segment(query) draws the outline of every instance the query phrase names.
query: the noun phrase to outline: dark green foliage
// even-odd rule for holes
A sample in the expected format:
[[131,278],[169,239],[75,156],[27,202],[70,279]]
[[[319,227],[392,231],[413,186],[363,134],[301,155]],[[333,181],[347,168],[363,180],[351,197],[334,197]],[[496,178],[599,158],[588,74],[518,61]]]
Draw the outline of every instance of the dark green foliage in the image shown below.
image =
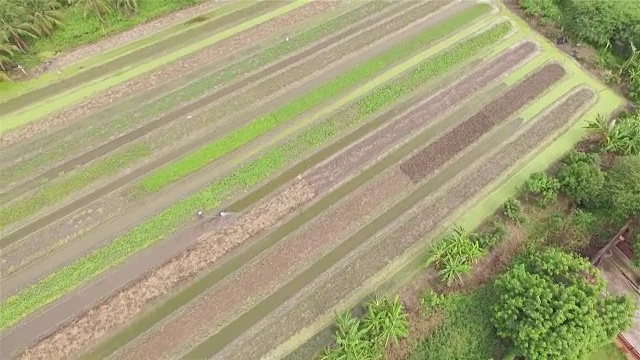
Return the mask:
[[538,206],[544,208],[554,202],[557,198],[560,187],[559,181],[555,178],[545,173],[533,173],[523,186],[523,190],[528,194],[530,199],[532,194]]
[[612,121],[608,121],[601,116],[589,122],[586,128],[592,134],[598,137],[602,151],[611,153],[622,156],[636,155],[640,155],[640,111],[633,114],[624,114],[620,116]]
[[568,154],[564,159],[560,162],[565,165],[571,165],[577,163],[584,163],[592,165],[600,166],[601,160],[599,154],[595,153],[590,153],[574,150]]
[[640,269],[640,233],[635,236],[635,238],[632,243],[635,256],[634,263],[635,266]]
[[335,346],[326,348],[324,354],[321,358],[325,360],[372,360],[381,359],[385,348],[392,342],[397,345],[400,338],[408,337],[408,318],[397,295],[392,299],[377,296],[365,304],[366,313],[362,320],[355,318],[350,312],[346,312],[336,318]]
[[602,191],[601,200],[602,206],[612,217],[612,219],[624,221],[632,216],[640,215],[640,156],[621,157],[607,173],[606,181]]
[[560,183],[561,190],[573,201],[578,204],[584,204],[592,202],[598,198],[605,181],[605,177],[599,166],[591,163],[581,161],[577,161],[570,164],[566,164],[562,166],[558,174],[558,179]]
[[562,3],[564,7],[564,23],[568,30],[579,38],[599,47],[611,46],[612,50],[618,55],[627,59],[631,54],[630,43],[640,47],[640,0],[609,1],[564,0]]
[[587,260],[553,249],[541,253],[532,251],[504,275],[496,280],[494,286],[498,299],[494,306],[493,322],[497,330],[498,335],[510,341],[515,350],[527,359],[582,360],[599,346],[611,341],[616,334],[630,325],[635,306],[629,297],[605,296],[605,284],[598,272]]
[[502,342],[496,335],[491,322],[492,312],[491,306],[495,301],[492,287],[486,287],[466,295],[448,295],[444,302],[444,323],[437,329],[429,334],[417,344],[408,359],[413,360],[476,360],[503,359]]
[[540,24],[544,26],[547,22],[552,21],[557,22],[561,20],[561,16],[562,14],[555,0],[520,0],[520,5],[525,11],[526,15],[532,16],[538,18]]
[[421,308],[421,312],[423,316],[428,317],[432,315],[436,311],[441,308],[444,303],[444,296],[430,289],[422,292],[419,299],[420,304]]
[[507,234],[507,231],[503,224],[496,220],[490,223],[488,227],[481,232],[477,233],[471,234],[472,239],[479,244],[482,249],[489,250],[504,240]]
[[524,222],[525,218],[523,214],[522,207],[521,203],[515,198],[509,198],[503,205],[503,212],[505,216],[514,222],[520,224]]

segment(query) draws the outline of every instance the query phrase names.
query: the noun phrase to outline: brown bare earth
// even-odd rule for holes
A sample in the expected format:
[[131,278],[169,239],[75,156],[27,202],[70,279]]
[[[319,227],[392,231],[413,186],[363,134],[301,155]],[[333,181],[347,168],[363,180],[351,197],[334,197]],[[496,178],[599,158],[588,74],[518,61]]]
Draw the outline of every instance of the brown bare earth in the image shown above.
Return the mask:
[[185,74],[243,47],[249,46],[267,37],[283,28],[288,27],[330,9],[339,3],[331,1],[315,1],[236,35],[204,50],[188,56],[158,70],[138,77],[99,94],[91,97],[76,105],[65,109],[3,135],[0,142],[2,148],[30,139],[34,136],[62,126],[68,126],[94,111],[139,92],[160,85]]
[[515,113],[526,104],[534,99],[564,76],[566,72],[563,67],[557,64],[551,64],[544,67],[515,86],[502,96],[486,105],[481,111],[470,118],[451,131],[452,136],[440,138],[410,159],[400,165],[401,169],[416,183],[439,167],[456,153],[460,151]]
[[483,188],[487,187],[522,158],[539,146],[549,136],[565,127],[575,116],[579,115],[581,108],[595,97],[595,93],[587,88],[573,94],[535,122],[531,127],[519,135],[484,162],[470,169],[463,177],[433,200],[429,200],[421,206],[421,210],[409,221],[396,228],[391,229],[373,238],[354,252],[346,256],[330,271],[324,273],[268,316],[213,357],[213,359],[238,360],[257,359],[264,355],[332,307],[341,299],[348,297],[351,292],[377,273],[431,232],[454,211],[477,195]]
[[[13,242],[25,236],[39,244],[25,253],[30,253],[48,248],[45,244],[59,244],[60,240],[69,241],[75,236],[99,224],[94,221],[105,221],[123,213],[123,208],[112,206],[108,208],[118,209],[118,213],[106,213],[102,207],[97,208],[92,206],[93,211],[83,210],[84,215],[79,217],[75,216],[73,226],[69,223],[58,223],[53,227],[49,227],[46,232],[35,230],[88,205],[94,200],[107,194],[111,197],[116,189],[147,172],[182,155],[216,139],[219,135],[215,132],[196,139],[183,146],[178,143],[178,148],[165,155],[159,154],[150,162],[113,182],[98,189],[85,196],[70,203],[5,236],[4,241]],[[84,239],[57,253],[48,257],[33,270],[26,269],[5,282],[6,287],[12,289],[9,293],[24,286],[30,282],[46,275],[50,270],[59,267],[109,240],[102,235],[91,240]],[[363,59],[381,51],[397,41],[409,37],[432,24],[431,18],[416,25],[385,37],[386,41],[377,43],[344,59],[339,66],[328,67],[324,76],[336,76]],[[277,99],[269,102],[263,107],[236,114],[237,123],[247,118],[251,119],[285,104],[299,92],[306,92],[327,80],[319,76]],[[214,174],[218,174],[226,167],[228,171],[237,165],[237,160],[225,158],[210,165],[216,170],[205,170],[197,177],[191,176],[186,180],[199,186],[190,186],[190,192],[196,190],[212,181]],[[158,199],[152,200],[164,205],[156,207],[147,203],[146,210],[141,213],[138,221],[166,207],[175,199],[187,195],[179,188],[187,188],[180,185],[178,189],[171,190],[171,195],[159,194]],[[135,224],[135,218],[126,217],[127,226],[116,226],[110,223],[111,233],[114,235]],[[263,138],[261,142],[256,143],[256,147],[266,148],[268,141]],[[140,212],[133,202],[125,205],[125,208]],[[8,268],[18,262],[14,259],[3,264]],[[31,243],[23,240],[20,246],[30,246]],[[122,200],[116,199],[118,203],[122,204]],[[125,197],[128,191],[124,190]]]
[[280,218],[287,214],[300,203],[307,201],[315,195],[304,180],[299,180],[281,192],[261,203],[228,227],[201,236],[196,245],[185,253],[157,269],[140,281],[101,304],[63,327],[53,335],[46,338],[20,355],[20,358],[53,359],[66,358],[99,339],[117,326],[122,324],[141,312],[150,302],[167,293],[174,287],[210,265],[223,255],[247,239],[272,225]]
[[401,139],[452,111],[466,99],[472,96],[498,79],[504,76],[535,53],[537,49],[537,44],[530,42],[525,42],[511,49],[453,85],[427,99],[403,116],[401,120],[379,130],[351,147],[349,151],[339,155],[329,163],[319,168],[306,178],[317,188],[326,187],[324,183],[347,172],[351,172],[354,168],[373,159],[381,153],[383,149],[390,147]]
[[[277,288],[287,279],[296,275],[314,261],[328,252],[342,239],[347,237],[369,221],[387,205],[399,196],[411,186],[410,180],[398,170],[393,171],[361,188],[351,196],[313,220],[303,228],[281,241],[219,285],[202,294],[196,302],[163,323],[157,330],[148,333],[114,357],[120,359],[147,359],[176,358],[187,346],[196,344],[207,336]],[[214,303],[216,311],[210,311]]]

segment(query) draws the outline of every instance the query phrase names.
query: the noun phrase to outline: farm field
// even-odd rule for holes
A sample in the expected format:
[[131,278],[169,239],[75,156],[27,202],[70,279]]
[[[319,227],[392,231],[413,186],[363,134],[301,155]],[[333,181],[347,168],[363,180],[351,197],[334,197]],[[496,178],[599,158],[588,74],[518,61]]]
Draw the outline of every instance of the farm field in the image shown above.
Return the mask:
[[0,275],[0,325],[3,359],[284,359],[330,324],[336,311],[349,308],[402,272],[454,221],[472,229],[497,208],[530,173],[548,168],[581,138],[585,120],[613,114],[625,101],[582,69],[500,4],[442,0],[420,1],[316,1],[299,0],[219,4],[207,15],[207,20],[169,36],[155,37],[82,63],[93,65],[1,103],[0,182]]

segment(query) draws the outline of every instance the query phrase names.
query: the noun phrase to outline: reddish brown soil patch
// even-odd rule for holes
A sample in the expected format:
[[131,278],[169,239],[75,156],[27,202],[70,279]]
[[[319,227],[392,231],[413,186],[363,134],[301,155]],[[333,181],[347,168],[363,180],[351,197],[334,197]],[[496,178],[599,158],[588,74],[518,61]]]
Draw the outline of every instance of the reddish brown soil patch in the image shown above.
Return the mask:
[[341,177],[345,173],[352,172],[354,168],[377,157],[384,149],[389,147],[421,128],[435,121],[441,116],[454,109],[466,99],[479,92],[529,58],[537,49],[537,44],[530,42],[525,42],[511,49],[453,85],[417,105],[400,119],[372,134],[312,173],[306,179],[316,187],[328,187],[325,183],[336,177]]
[[493,129],[519,110],[526,104],[533,100],[563,77],[566,72],[563,67],[557,64],[550,64],[541,69],[508,91],[501,97],[488,104],[479,112],[452,130],[445,136],[437,140],[399,166],[414,182],[418,182],[441,166],[455,154],[459,152]]
[[118,355],[118,359],[152,359],[170,357],[181,352],[184,347],[204,339],[213,331],[232,319],[240,312],[248,308],[272,292],[287,279],[293,277],[312,262],[326,253],[340,241],[370,221],[373,216],[384,209],[385,204],[397,198],[412,185],[409,179],[398,170],[393,170],[388,174],[361,189],[355,194],[314,220],[306,226],[269,249],[267,253],[241,269],[238,273],[205,293],[193,304],[156,330],[137,340],[135,344]]
[[141,312],[148,304],[207,267],[245,240],[272,225],[302,203],[316,196],[303,179],[295,182],[278,194],[265,200],[228,227],[203,235],[195,246],[149,274],[148,276],[107,300],[60,329],[21,354],[19,358],[54,359],[66,358],[99,339],[117,326],[123,324]]
[[282,29],[304,21],[316,15],[335,7],[338,3],[330,1],[317,1],[301,7],[243,32],[231,38],[222,41],[211,47],[181,59],[158,70],[141,76],[99,94],[91,97],[72,107],[47,116],[35,122],[22,127],[3,135],[0,141],[0,146],[6,147],[31,138],[36,135],[61,126],[67,126],[77,121],[82,117],[98,109],[131,95],[162,84],[218,59],[236,50],[251,45],[268,37]]
[[258,358],[277,346],[329,309],[419,241],[454,211],[477,195],[481,190],[493,182],[501,174],[517,164],[518,160],[532,151],[548,137],[564,128],[571,119],[596,96],[590,89],[583,89],[571,95],[537,121],[528,129],[506,145],[497,153],[465,175],[452,186],[443,191],[434,201],[427,204],[409,221],[397,228],[384,233],[371,240],[369,244],[360,247],[353,253],[348,255],[329,271],[319,276],[313,283],[302,290],[293,298],[273,312],[218,353],[215,358],[232,360],[239,359]]

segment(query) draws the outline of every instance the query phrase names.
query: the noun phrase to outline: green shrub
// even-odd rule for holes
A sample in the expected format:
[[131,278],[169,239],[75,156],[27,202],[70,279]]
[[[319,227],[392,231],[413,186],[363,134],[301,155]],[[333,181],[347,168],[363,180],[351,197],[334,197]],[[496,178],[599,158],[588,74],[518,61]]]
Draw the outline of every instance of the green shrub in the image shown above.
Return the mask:
[[556,22],[560,20],[561,16],[560,10],[555,0],[521,0],[520,5],[528,16],[532,16],[538,18],[540,23],[544,25],[547,21],[552,21]]
[[533,196],[538,206],[544,208],[556,201],[560,187],[559,181],[546,173],[538,172],[540,173],[533,173],[525,183],[523,187],[523,190]]
[[507,234],[507,231],[504,225],[496,220],[491,222],[487,229],[477,234],[472,234],[473,239],[479,244],[481,248],[486,250],[490,250],[505,239]]
[[512,221],[516,223],[521,224],[525,221],[523,214],[522,205],[518,200],[514,198],[509,198],[503,205],[503,214]]
[[562,166],[558,174],[558,178],[560,185],[562,191],[577,204],[593,204],[597,202],[601,191],[605,181],[605,177],[599,166],[584,162],[575,162],[575,163]]

